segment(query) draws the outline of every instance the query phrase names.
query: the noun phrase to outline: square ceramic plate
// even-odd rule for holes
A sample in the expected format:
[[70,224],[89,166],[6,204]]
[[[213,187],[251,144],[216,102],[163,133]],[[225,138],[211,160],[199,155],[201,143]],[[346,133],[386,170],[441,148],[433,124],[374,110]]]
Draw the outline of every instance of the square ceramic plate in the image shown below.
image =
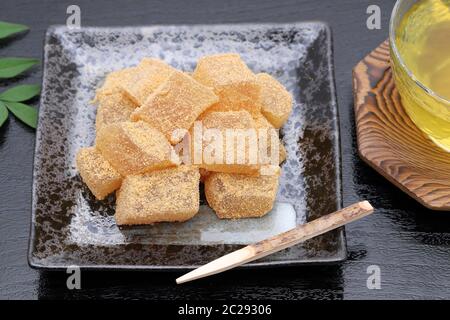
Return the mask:
[[[271,236],[338,209],[341,205],[340,162],[338,120],[333,77],[331,37],[329,28],[324,23],[296,23],[292,24],[271,24],[160,26],[124,28],[86,28],[71,30],[64,27],[50,27],[45,39],[44,75],[35,152],[31,234],[29,258],[30,265],[37,268],[59,269],[73,264],[85,268],[140,269],[175,269],[196,267],[249,243]],[[263,218],[233,221],[217,219],[203,198],[200,213],[191,221],[183,223],[163,223],[152,226],[119,229],[114,220],[114,195],[103,201],[96,201],[79,177],[74,164],[75,155],[81,147],[92,145],[95,137],[94,126],[96,109],[90,102],[94,95],[95,88],[99,86],[108,72],[136,64],[142,57],[151,56],[161,58],[176,68],[192,71],[199,57],[220,52],[238,52],[254,72],[267,72],[281,81],[294,96],[295,104],[292,114],[281,132],[288,155],[283,167],[275,209]],[[344,231],[339,229],[253,263],[247,266],[291,265],[304,263],[335,262],[346,258]]]

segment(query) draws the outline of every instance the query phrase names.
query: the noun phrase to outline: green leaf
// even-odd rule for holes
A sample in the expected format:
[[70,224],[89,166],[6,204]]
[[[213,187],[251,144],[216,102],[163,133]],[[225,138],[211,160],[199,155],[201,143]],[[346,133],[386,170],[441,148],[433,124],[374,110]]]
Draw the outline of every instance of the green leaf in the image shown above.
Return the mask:
[[0,95],[0,100],[4,101],[15,102],[22,102],[30,99],[36,96],[40,93],[41,88],[40,85],[19,85],[3,92]]
[[16,76],[29,69],[40,61],[36,59],[24,58],[0,58],[0,78],[11,78]]
[[29,29],[27,26],[21,24],[7,23],[9,22],[0,21],[0,39],[6,38],[15,34],[25,31]]
[[37,122],[37,116],[38,114],[37,109],[34,108],[25,104],[17,102],[4,102],[7,107],[16,117],[29,126],[33,128],[36,128]]
[[8,111],[4,104],[1,101],[0,103],[0,127],[2,126],[7,119],[8,117]]

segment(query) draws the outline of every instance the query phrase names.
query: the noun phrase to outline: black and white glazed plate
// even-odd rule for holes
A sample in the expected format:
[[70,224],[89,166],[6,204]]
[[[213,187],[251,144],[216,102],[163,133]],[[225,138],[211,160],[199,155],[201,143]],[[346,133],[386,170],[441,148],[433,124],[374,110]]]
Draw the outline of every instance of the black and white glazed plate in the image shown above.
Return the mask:
[[[60,269],[75,265],[85,268],[138,269],[189,269],[206,263],[242,246],[282,232],[340,208],[342,200],[341,190],[338,118],[333,77],[331,35],[328,26],[322,23],[219,25],[163,26],[120,28],[96,28],[68,29],[62,26],[50,27],[45,37],[44,74],[35,150],[31,232],[29,262],[33,268]],[[106,74],[114,70],[137,64],[145,56],[159,57],[175,67],[187,71],[192,71],[199,57],[220,52],[238,52],[254,72],[267,72],[281,81],[294,96],[295,104],[292,114],[281,132],[288,155],[283,167],[275,209],[262,219],[218,220],[203,198],[200,213],[193,219],[184,223],[164,223],[143,227],[119,229],[114,220],[114,195],[103,201],[97,201],[82,182],[75,167],[75,156],[80,147],[94,145],[96,109],[90,102]],[[310,263],[327,263],[345,260],[346,247],[343,229],[339,229],[260,260],[246,266],[268,266]]]

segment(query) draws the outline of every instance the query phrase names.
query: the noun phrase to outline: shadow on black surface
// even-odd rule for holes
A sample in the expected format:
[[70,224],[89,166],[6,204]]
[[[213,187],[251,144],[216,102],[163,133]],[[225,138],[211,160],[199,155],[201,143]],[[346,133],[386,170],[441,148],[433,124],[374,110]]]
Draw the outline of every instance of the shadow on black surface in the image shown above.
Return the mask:
[[0,39],[0,49],[2,49],[7,46],[13,43],[14,42],[19,41],[25,37],[28,33],[28,31],[24,31],[19,33],[18,33],[6,38]]
[[2,89],[2,91],[5,90],[12,88],[14,84],[22,84],[23,81],[28,80],[26,81],[32,83],[33,80],[36,82],[37,81],[33,79],[30,76],[34,75],[37,70],[40,67],[34,66],[32,68],[18,75],[13,78],[7,79],[1,79],[0,77],[0,86]]
[[[6,140],[8,130],[10,130],[11,121],[13,121],[17,122],[20,127],[24,129],[27,133],[31,133],[33,134],[35,133],[35,129],[30,127],[19,120],[13,115],[13,113],[8,110],[8,117],[6,120],[0,128],[0,148],[2,145]],[[38,96],[34,98],[24,102],[26,104],[35,108],[39,101],[39,100]],[[5,92],[7,89],[11,89],[6,87]],[[1,78],[0,80],[0,86],[1,84]]]
[[175,285],[175,279],[183,273],[139,272],[89,271],[81,271],[81,290],[68,290],[66,286],[67,279],[70,275],[63,272],[40,272],[38,298],[43,299],[63,298],[68,299],[112,299],[116,298],[164,300],[245,299],[273,299],[277,300],[308,299],[343,299],[343,290],[344,286],[341,266],[308,266],[304,267],[271,268],[247,270],[235,270],[182,285]]
[[2,126],[0,128],[0,148],[6,140],[7,136],[7,132],[10,124],[10,119],[6,119]]

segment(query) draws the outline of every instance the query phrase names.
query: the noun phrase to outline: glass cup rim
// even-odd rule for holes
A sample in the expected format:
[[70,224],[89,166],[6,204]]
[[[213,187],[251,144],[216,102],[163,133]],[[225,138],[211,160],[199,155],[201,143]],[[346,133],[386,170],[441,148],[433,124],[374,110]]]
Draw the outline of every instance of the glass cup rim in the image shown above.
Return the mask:
[[423,90],[429,95],[442,103],[450,105],[450,100],[438,94],[429,88],[420,81],[418,79],[414,74],[407,66],[398,50],[397,46],[395,41],[396,39],[395,18],[396,20],[401,5],[405,0],[397,0],[395,4],[390,18],[389,35],[389,39],[391,50],[394,54],[398,61],[400,65],[406,72],[409,77]]

